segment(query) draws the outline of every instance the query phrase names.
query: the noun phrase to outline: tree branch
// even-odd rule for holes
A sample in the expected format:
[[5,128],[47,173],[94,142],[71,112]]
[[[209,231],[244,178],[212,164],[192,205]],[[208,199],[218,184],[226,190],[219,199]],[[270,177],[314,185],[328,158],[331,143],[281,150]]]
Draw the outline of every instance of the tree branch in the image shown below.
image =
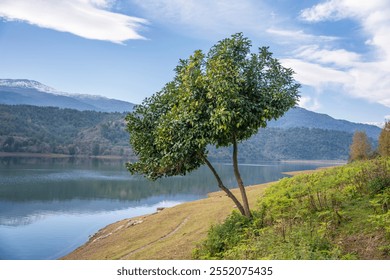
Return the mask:
[[244,211],[244,215],[249,218],[251,217],[251,214],[248,199],[247,197],[245,188],[240,174],[238,166],[238,161],[237,156],[238,152],[236,135],[234,133],[233,135],[233,164],[234,172],[239,189],[240,189],[241,195],[243,202]]
[[216,179],[218,183],[218,187],[226,193],[228,197],[232,199],[235,204],[242,215],[245,215],[245,211],[243,206],[242,205],[233,193],[226,187],[224,185],[219,175],[213,166],[207,158],[206,156],[202,155],[202,157],[205,162],[209,168],[212,172]]

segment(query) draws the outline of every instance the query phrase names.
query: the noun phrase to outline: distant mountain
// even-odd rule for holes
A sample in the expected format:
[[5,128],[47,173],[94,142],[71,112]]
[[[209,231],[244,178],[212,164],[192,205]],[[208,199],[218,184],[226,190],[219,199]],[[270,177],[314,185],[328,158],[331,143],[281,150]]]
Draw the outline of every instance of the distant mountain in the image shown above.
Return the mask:
[[[125,113],[113,113],[90,111],[83,111],[71,109],[61,109],[53,107],[40,107],[28,105],[0,105],[0,152],[14,152],[53,153],[75,155],[108,155],[123,156],[127,158],[135,158],[129,143],[129,136],[126,130]],[[239,145],[239,161],[279,160],[290,159],[318,160],[323,159],[348,160],[349,148],[352,142],[352,132],[317,128],[299,127],[301,121],[297,120],[297,126],[288,128],[272,127],[261,129],[258,133]],[[227,161],[231,159],[232,152],[231,147],[221,148],[209,147],[209,156],[211,160]],[[377,147],[377,138],[371,138],[372,147]],[[359,129],[371,126],[363,126]]]
[[[62,92],[36,81],[24,79],[0,79],[0,104],[15,105],[21,105],[50,106],[62,108],[67,108],[79,110],[89,110],[103,112],[127,112],[133,110],[134,104],[128,102],[117,100],[95,95],[77,94],[73,94]],[[378,139],[381,130],[378,126],[354,123],[344,120],[337,120],[325,114],[316,113],[302,108],[297,107],[290,110],[282,117],[276,121],[269,121],[268,128],[280,128],[284,129],[295,128],[313,128],[353,133],[358,130],[365,131],[368,136],[374,139]]]
[[[125,130],[124,112],[132,111],[134,104],[98,96],[63,93],[33,80],[0,80],[0,151],[77,154],[132,155],[128,141],[128,134]],[[259,133],[240,144],[240,160],[276,159],[347,159],[352,141],[352,136],[355,131],[365,131],[370,138],[372,146],[376,146],[381,129],[373,125],[353,123],[348,121],[335,119],[327,115],[313,112],[298,107],[290,110],[282,117],[275,121],[270,121],[266,129],[260,129]],[[230,148],[222,149],[211,148],[209,153],[210,159],[223,160],[231,157]]]
[[356,131],[365,131],[368,137],[370,137],[374,139],[378,139],[381,129],[374,125],[355,123],[344,120],[335,119],[325,114],[316,113],[299,107],[295,107],[297,108],[290,109],[284,116],[277,120],[269,122],[268,127],[275,128],[281,128],[285,129],[292,128],[315,128],[319,129],[340,131],[344,132],[353,133]]
[[0,79],[0,104],[15,105],[22,105],[49,106],[63,108],[67,108],[79,110],[88,110],[106,112],[127,112],[133,110],[134,104],[128,102],[117,100],[95,95],[76,94],[72,94],[59,91],[36,81],[24,79]]

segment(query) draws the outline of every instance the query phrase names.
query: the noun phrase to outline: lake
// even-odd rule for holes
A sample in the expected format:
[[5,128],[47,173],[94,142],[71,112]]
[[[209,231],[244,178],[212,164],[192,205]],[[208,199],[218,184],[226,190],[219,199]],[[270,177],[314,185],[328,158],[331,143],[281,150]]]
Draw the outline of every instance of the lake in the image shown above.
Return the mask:
[[[36,259],[56,259],[72,251],[87,241],[90,235],[109,224],[119,220],[155,212],[158,207],[170,207],[188,201],[204,198],[210,192],[218,190],[215,179],[206,166],[188,175],[161,179],[154,182],[149,181],[140,176],[132,176],[125,168],[125,161],[115,160],[81,159],[69,158],[55,159],[33,158],[9,158],[0,158],[0,259],[14,260],[19,259],[29,260]],[[260,162],[240,165],[241,174],[246,185],[258,184],[277,180],[285,176],[282,172],[310,169],[331,165],[325,162],[286,163],[281,162]],[[219,163],[214,165],[228,187],[236,187],[233,169],[230,164]]]

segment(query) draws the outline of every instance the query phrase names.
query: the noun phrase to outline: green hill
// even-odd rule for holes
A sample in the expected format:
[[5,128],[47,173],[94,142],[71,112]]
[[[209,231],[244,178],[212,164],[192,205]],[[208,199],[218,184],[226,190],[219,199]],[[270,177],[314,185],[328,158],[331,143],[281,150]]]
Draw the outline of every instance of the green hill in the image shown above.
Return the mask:
[[[312,128],[299,127],[283,129],[283,128],[271,128],[260,129],[259,133],[255,135],[250,139],[239,144],[239,159],[241,162],[265,160],[347,160],[349,155],[349,148],[352,142],[352,133],[345,132],[341,131]],[[210,147],[209,158],[216,160],[231,160],[232,148],[221,148],[217,149]],[[378,142],[371,138],[372,146],[376,146]]]
[[[81,111],[73,109],[67,109],[52,107],[42,107],[27,105],[0,105],[0,152],[54,153],[58,154],[123,156],[128,158],[133,156],[129,143],[129,136],[126,130],[125,113],[112,113],[92,111]],[[300,125],[309,125],[305,113],[316,114],[302,109],[294,109],[293,113],[288,113],[297,116],[292,118],[298,127],[291,127],[291,121],[288,126],[275,127],[275,123],[270,128],[260,129],[259,133],[239,145],[239,161],[280,160],[290,159],[299,160],[347,160],[349,153],[349,147],[352,142],[353,132],[311,127],[300,127]],[[209,147],[209,156],[210,160],[230,161],[232,153],[231,148],[221,148]],[[377,146],[377,138],[371,138],[372,146]],[[371,126],[363,125],[357,127],[369,130]],[[282,117],[279,122],[285,123],[286,117]],[[377,126],[374,132],[381,130]]]
[[59,154],[82,155],[116,155],[131,156],[132,153],[128,143],[128,135],[125,129],[124,113],[111,113],[92,111],[80,111],[72,109],[62,109],[54,107],[42,107],[26,105],[0,105],[0,151],[5,152],[55,153]]
[[310,111],[300,107],[296,107],[291,109],[281,118],[277,120],[269,122],[269,127],[286,128],[284,129],[297,127],[314,128],[326,130],[332,130],[353,133],[358,130],[359,131],[365,131],[368,137],[372,138],[377,139],[381,130],[378,126],[371,125],[359,123],[355,123],[344,120],[335,119],[326,114],[322,114]]
[[380,259],[390,259],[390,158],[361,162],[357,162],[340,167],[325,170],[311,174],[296,176],[292,178],[283,179],[276,184],[266,190],[265,194],[259,201],[251,221],[235,212],[222,224],[213,226],[210,230],[207,239],[195,250],[194,257],[200,259]]

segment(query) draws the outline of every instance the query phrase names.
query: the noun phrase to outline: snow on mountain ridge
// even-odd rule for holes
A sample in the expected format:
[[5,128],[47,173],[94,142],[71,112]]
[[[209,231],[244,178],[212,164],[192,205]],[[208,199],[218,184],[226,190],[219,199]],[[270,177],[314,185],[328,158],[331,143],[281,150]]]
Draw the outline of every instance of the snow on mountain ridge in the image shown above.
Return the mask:
[[22,79],[0,79],[0,86],[14,88],[18,88],[35,89],[41,92],[49,93],[57,95],[65,96],[70,97],[87,98],[98,100],[99,99],[104,99],[106,100],[110,98],[98,95],[81,94],[77,93],[71,93],[63,92],[51,87],[45,85],[39,82],[34,80]]
[[39,106],[49,106],[63,108],[69,108],[79,110],[92,110],[106,112],[127,112],[132,110],[134,106],[132,103],[97,95],[82,94],[62,92],[41,83],[37,81],[25,79],[0,79],[0,104],[16,105],[21,104]]
[[21,79],[0,79],[0,86],[2,86],[14,88],[20,88],[35,89],[42,92],[50,93],[60,95],[64,94],[63,93],[51,87],[45,85],[39,82],[33,80]]
[[83,99],[85,98],[99,100],[97,99],[102,99],[109,100],[110,98],[98,95],[83,94],[75,93],[66,93],[64,92],[60,95],[71,97]]

